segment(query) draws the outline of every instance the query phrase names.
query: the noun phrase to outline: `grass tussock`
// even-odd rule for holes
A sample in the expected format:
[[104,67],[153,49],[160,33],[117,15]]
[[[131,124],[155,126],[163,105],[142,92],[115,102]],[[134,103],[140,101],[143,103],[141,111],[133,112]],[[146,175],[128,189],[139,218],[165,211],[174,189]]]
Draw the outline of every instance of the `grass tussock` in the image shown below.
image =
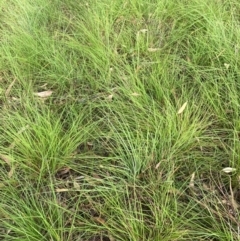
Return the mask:
[[22,0],[22,1],[0,1],[0,120],[0,219],[0,240],[92,241],[187,240],[239,240],[239,208],[240,204],[239,185],[240,166],[239,121],[239,96],[240,91],[239,76],[240,4],[235,0],[192,1],[154,0],[125,1],[93,0],[87,2],[69,1]]

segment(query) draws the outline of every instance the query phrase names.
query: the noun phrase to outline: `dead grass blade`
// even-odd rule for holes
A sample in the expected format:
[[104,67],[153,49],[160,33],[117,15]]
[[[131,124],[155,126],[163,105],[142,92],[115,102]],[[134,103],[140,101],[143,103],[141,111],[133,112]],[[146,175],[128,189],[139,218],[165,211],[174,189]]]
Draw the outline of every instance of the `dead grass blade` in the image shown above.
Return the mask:
[[14,79],[7,89],[5,93],[5,96],[8,97],[12,88],[16,81],[16,79]]
[[8,156],[1,154],[0,155],[0,159],[1,159],[6,162],[10,167],[11,165],[11,160]]

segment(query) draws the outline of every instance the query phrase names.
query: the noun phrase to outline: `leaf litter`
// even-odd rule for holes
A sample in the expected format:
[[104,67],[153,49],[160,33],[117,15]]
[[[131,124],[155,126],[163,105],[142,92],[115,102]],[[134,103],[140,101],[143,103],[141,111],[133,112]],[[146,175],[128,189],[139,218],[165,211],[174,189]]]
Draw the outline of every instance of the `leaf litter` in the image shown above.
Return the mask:
[[14,168],[12,164],[12,161],[10,157],[2,154],[0,154],[0,159],[1,159],[9,166],[10,170],[8,173],[8,177],[11,178],[14,173]]
[[37,92],[33,94],[41,98],[46,98],[51,96],[53,92],[54,91],[48,90],[47,91]]
[[183,113],[183,112],[185,109],[187,105],[187,100],[181,107],[178,111],[177,114],[179,114]]

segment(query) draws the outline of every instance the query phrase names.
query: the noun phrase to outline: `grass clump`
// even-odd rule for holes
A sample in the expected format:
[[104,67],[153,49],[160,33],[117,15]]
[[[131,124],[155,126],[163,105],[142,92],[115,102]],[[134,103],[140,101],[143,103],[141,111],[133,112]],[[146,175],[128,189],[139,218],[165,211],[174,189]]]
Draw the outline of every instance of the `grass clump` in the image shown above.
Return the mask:
[[79,109],[78,113],[69,106],[69,111],[64,111],[59,115],[58,115],[49,109],[36,105],[35,108],[28,106],[26,108],[21,114],[15,111],[10,112],[6,111],[2,117],[3,123],[6,123],[1,128],[5,138],[2,143],[1,148],[2,153],[8,154],[15,160],[14,166],[22,165],[34,172],[42,174],[48,170],[57,170],[67,164],[72,158],[72,156],[80,144],[84,143],[91,138],[91,128],[93,128],[89,122],[83,114],[83,110]]
[[0,63],[0,163],[1,167],[0,188],[0,240],[74,240],[78,241],[157,240],[239,240],[239,88],[239,43],[240,34],[238,30],[240,5],[236,0],[220,1],[157,1],[91,1],[80,3],[74,0],[66,1],[0,1],[1,28]]

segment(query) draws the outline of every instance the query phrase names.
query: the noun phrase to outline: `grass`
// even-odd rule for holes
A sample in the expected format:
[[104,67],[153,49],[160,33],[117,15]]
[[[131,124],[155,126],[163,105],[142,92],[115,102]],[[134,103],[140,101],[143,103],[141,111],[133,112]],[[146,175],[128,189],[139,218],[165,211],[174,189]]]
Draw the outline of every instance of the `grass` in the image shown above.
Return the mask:
[[[239,240],[240,233],[239,208],[240,203],[239,186],[240,165],[239,76],[240,5],[237,0],[187,1],[160,0],[116,1],[81,1],[37,0],[7,1],[1,0],[0,5],[0,42],[0,191],[0,240],[92,241],[189,240]],[[232,172],[224,173],[226,167],[234,168]]]

